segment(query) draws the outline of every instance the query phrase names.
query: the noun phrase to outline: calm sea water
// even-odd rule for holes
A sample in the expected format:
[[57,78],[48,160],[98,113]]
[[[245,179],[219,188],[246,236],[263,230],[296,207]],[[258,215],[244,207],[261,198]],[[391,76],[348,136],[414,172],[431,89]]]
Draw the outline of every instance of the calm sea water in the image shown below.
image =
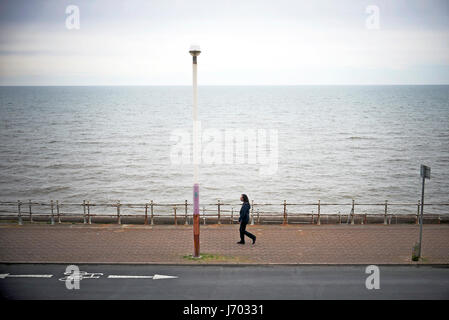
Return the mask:
[[[220,129],[241,128],[277,129],[279,134],[279,166],[276,175],[260,176],[258,166],[246,164],[220,165],[202,165],[200,171],[201,201],[209,203],[219,200],[237,203],[240,193],[246,193],[257,202],[280,203],[285,199],[289,202],[350,202],[354,199],[359,202],[416,202],[420,197],[419,167],[422,162],[432,168],[432,178],[426,185],[426,202],[449,202],[449,86],[262,86],[214,87],[199,87],[199,115],[203,127]],[[144,202],[152,199],[156,202],[181,202],[192,199],[192,165],[171,165],[170,151],[174,142],[169,139],[175,128],[191,129],[191,87],[0,87],[0,200],[44,200],[55,199],[76,203],[88,198],[91,202],[101,201]]]

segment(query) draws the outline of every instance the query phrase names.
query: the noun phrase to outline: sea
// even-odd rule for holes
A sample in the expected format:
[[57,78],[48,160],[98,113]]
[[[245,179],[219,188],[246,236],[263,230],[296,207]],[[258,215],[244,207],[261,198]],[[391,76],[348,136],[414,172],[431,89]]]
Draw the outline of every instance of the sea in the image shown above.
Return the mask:
[[[221,202],[238,206],[243,192],[255,203],[272,204],[272,210],[282,212],[282,202],[301,204],[312,203],[349,204],[344,207],[323,206],[321,214],[339,212],[347,214],[352,200],[367,206],[358,206],[358,213],[376,211],[383,213],[383,206],[368,206],[381,203],[414,204],[421,200],[422,182],[420,175],[421,164],[431,167],[431,178],[425,181],[425,201],[430,204],[449,203],[449,86],[445,85],[402,86],[200,86],[198,90],[198,116],[202,129],[222,133],[250,129],[275,134],[275,139],[267,141],[267,152],[273,151],[275,170],[262,175],[260,163],[238,162],[199,163],[200,204],[206,206]],[[192,202],[193,161],[173,161],[173,150],[179,146],[179,132],[192,132],[192,88],[188,86],[37,86],[33,87],[0,87],[0,201],[44,201],[57,200],[62,203],[80,203],[87,199],[92,203],[145,203],[152,200],[156,203],[166,204]],[[428,210],[434,213],[448,213],[449,206],[429,206]],[[416,213],[416,206],[392,208],[400,213]],[[316,212],[316,206],[298,206],[297,211]],[[245,150],[250,150],[248,139]]]

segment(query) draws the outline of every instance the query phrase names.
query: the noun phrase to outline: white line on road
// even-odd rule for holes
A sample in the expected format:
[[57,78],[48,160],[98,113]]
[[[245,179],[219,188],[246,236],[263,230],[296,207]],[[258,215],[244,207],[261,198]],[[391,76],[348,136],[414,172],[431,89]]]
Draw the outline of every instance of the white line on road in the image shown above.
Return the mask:
[[0,274],[0,279],[3,279],[7,277],[10,278],[50,278],[54,275],[48,274],[39,274],[35,275],[31,274],[18,275],[4,274]]
[[109,275],[108,278],[121,279],[151,279],[156,280],[163,279],[178,278],[177,276],[173,276],[161,275],[156,274],[153,276],[148,276],[130,275]]
[[123,279],[137,279],[144,278],[142,279],[148,278],[152,279],[154,277],[152,276],[140,276],[124,275],[109,275],[108,278]]
[[[151,279],[155,280],[166,279],[170,279],[179,278],[176,276],[172,276],[155,274],[154,276],[136,275],[109,275],[108,278],[115,279]],[[0,279],[11,278],[50,278],[54,276],[50,274],[19,274],[15,275],[9,274],[5,273],[7,274],[0,274]],[[99,276],[97,277],[90,277],[93,278],[98,278]],[[101,275],[103,274],[98,274]]]

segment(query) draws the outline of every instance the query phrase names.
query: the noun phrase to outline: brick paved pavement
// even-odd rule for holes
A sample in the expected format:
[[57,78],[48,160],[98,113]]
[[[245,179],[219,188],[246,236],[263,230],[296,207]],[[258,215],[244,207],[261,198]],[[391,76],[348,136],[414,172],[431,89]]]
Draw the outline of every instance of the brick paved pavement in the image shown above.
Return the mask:
[[[411,250],[418,237],[418,226],[414,225],[287,225],[262,225],[248,226],[248,230],[257,235],[257,243],[253,247],[248,239],[247,244],[242,246],[235,243],[239,240],[238,225],[215,225],[201,226],[201,252],[221,256],[217,260],[193,261],[183,257],[193,252],[193,237],[192,226],[174,226],[160,225],[154,226],[122,225],[26,225],[22,226],[1,224],[0,229],[0,262],[99,263],[167,263],[171,264],[224,263],[266,264],[270,263],[291,264],[411,264]],[[449,264],[449,225],[424,225],[423,246],[424,263],[440,263]]]

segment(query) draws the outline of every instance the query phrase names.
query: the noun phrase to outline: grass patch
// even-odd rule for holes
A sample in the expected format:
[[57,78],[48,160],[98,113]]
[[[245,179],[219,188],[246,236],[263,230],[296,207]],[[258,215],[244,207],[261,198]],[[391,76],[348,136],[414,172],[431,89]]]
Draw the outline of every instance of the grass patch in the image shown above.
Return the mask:
[[412,261],[417,262],[425,263],[429,263],[429,260],[428,259],[423,257],[419,258],[415,256],[413,256],[412,259]]
[[242,259],[238,257],[230,256],[226,256],[217,254],[205,253],[201,253],[199,258],[195,258],[191,255],[187,255],[183,256],[183,258],[190,261],[209,262],[242,262]]

